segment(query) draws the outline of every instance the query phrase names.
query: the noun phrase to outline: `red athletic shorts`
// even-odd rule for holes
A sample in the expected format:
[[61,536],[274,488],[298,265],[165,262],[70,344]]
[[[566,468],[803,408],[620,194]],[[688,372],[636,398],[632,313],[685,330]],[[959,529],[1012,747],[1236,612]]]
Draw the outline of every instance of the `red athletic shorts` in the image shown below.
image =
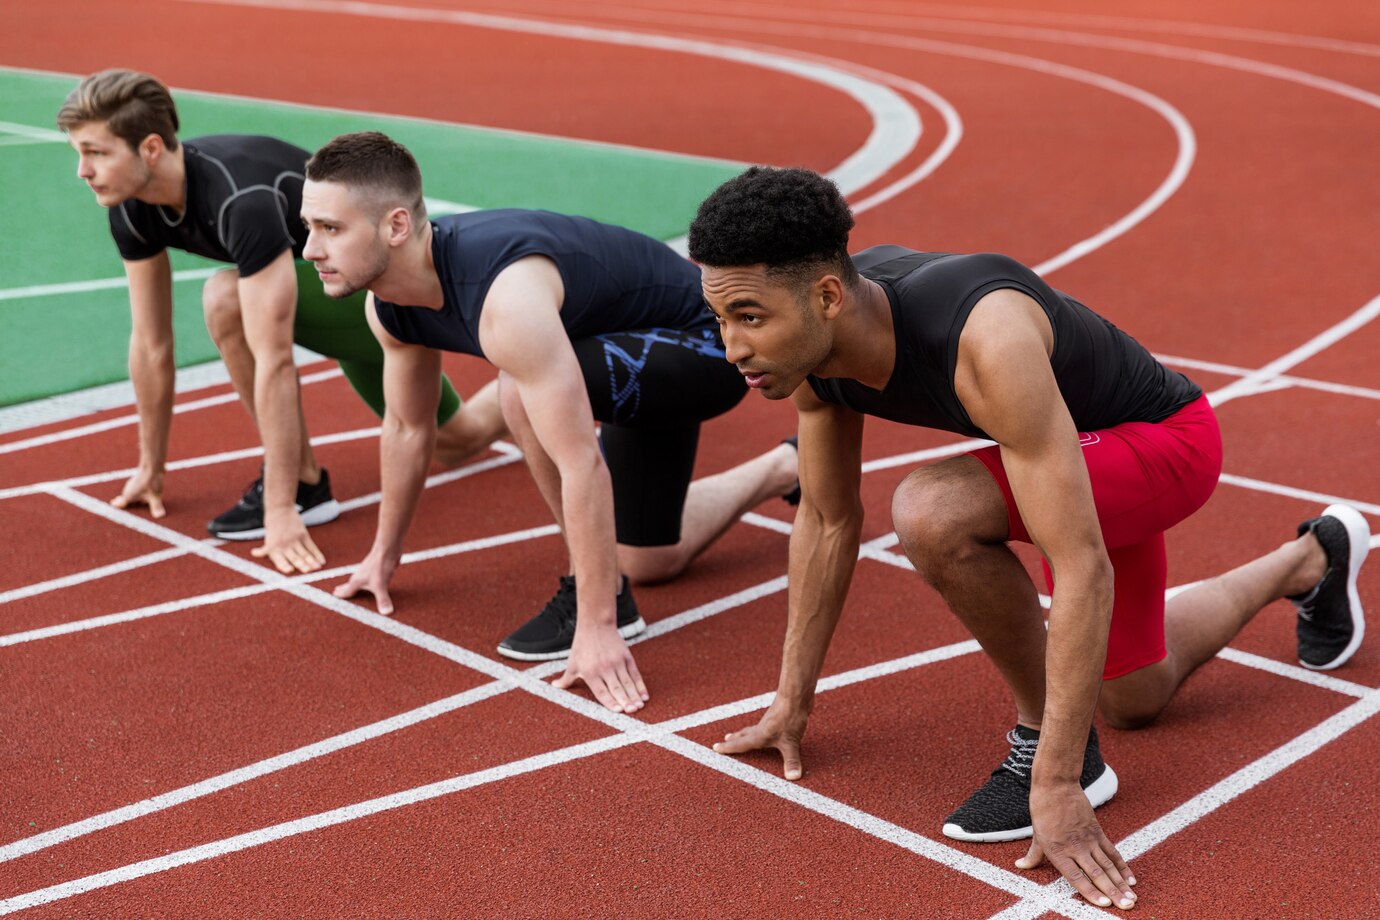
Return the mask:
[[[1115,598],[1103,679],[1113,679],[1165,658],[1164,625],[1166,574],[1164,532],[1201,507],[1215,488],[1222,466],[1222,447],[1217,421],[1205,395],[1158,423],[1132,422],[1080,435],[1101,530],[1113,566]],[[1000,487],[1006,503],[1011,541],[1032,542],[1015,504],[997,446],[989,447],[971,453],[988,469]],[[1048,565],[1044,567],[1049,590],[1054,590]]]

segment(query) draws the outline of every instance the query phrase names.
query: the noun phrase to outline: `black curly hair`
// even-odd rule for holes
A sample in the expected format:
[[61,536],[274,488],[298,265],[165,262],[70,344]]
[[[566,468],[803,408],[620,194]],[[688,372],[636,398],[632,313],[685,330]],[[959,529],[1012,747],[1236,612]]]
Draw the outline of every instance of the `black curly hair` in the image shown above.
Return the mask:
[[853,215],[834,182],[808,169],[754,166],[717,188],[700,206],[689,232],[689,255],[695,262],[713,267],[732,267],[764,264],[771,275],[785,276],[798,283],[812,282],[821,268],[832,268],[847,285],[854,284],[858,276],[847,250],[849,232],[854,225]]

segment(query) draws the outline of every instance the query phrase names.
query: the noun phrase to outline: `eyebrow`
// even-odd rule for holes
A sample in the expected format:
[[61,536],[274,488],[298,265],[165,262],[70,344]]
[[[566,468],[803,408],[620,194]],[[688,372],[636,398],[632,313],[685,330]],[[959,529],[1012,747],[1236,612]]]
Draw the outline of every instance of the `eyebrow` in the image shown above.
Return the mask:
[[724,307],[725,311],[731,313],[741,308],[760,307],[760,303],[754,299],[749,297],[739,297],[731,301]]

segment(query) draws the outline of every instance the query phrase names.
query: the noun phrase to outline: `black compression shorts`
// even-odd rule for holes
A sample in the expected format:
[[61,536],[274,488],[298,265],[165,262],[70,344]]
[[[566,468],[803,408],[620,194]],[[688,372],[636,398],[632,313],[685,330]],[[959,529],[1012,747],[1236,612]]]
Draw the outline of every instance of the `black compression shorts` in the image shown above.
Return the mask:
[[700,423],[733,408],[748,391],[740,372],[725,360],[723,345],[714,326],[691,330],[653,329],[609,333],[574,341],[573,346],[582,370],[595,418],[602,423],[601,444],[612,481],[617,542],[629,546],[664,546],[679,543],[684,502],[693,473]]

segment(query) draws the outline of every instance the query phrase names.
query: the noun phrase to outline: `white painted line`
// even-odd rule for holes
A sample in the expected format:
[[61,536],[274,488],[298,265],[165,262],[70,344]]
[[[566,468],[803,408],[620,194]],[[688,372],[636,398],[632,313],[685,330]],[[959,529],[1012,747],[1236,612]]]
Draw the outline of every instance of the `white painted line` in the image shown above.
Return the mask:
[[1222,483],[1262,492],[1300,499],[1325,505],[1340,503],[1348,504],[1368,514],[1380,515],[1380,504],[1371,503],[1343,497],[1266,482],[1260,480],[1224,473],[1218,480]]
[[1001,890],[1023,898],[1043,900],[1045,908],[1062,916],[1078,918],[1105,918],[1105,914],[1093,908],[1050,893],[1036,882],[858,809],[820,794],[797,782],[791,782],[678,736],[650,737],[648,741],[729,777],[887,842]]
[[43,142],[67,143],[67,136],[57,130],[4,121],[0,121],[0,133],[7,134]]
[[829,173],[846,194],[879,179],[913,150],[922,132],[918,112],[894,91],[878,83],[861,79],[852,72],[855,66],[848,62],[749,43],[707,40],[466,11],[405,6],[361,0],[183,0],[192,3],[265,8],[427,23],[438,23],[664,51],[719,59],[784,73],[834,89],[853,98],[870,116],[874,125],[865,143]]
[[[499,452],[500,456],[472,463],[462,467],[430,476],[424,481],[424,488],[428,489],[469,477],[475,474],[514,463],[523,459],[521,452],[516,447],[501,441],[491,444],[492,449]],[[381,503],[382,491],[377,491],[341,502],[340,507],[342,513],[364,507]]]
[[135,820],[288,768],[404,729],[509,691],[513,687],[498,680],[480,686],[396,715],[174,790],[0,846],[0,864],[89,834]]
[[222,840],[121,867],[0,901],[0,915],[54,902],[142,877],[226,855],[288,837],[342,824],[393,809],[415,804],[456,792],[633,744],[642,739],[633,734],[619,733],[561,750],[538,755],[490,769],[446,780],[403,792],[358,803],[306,818],[282,823]]
[[57,590],[82,584],[152,565],[171,559],[186,555],[186,551],[178,548],[170,548],[135,557],[107,565],[85,570],[54,579],[0,592],[0,604],[4,604]]
[[[6,301],[125,288],[128,284],[127,278],[122,276],[99,279],[0,289],[0,301]],[[180,270],[173,272],[172,277],[174,283],[206,280],[222,268],[206,268],[201,269]]]
[[[53,444],[119,428],[137,425],[139,420],[137,412],[27,439],[0,444],[0,455]],[[173,414],[177,415],[238,401],[238,394],[231,392],[177,404],[173,408]],[[301,376],[299,381],[300,385],[308,385],[343,376],[338,366],[329,369]],[[202,376],[225,379],[201,384],[207,386],[229,382],[228,374],[224,370],[224,365],[218,361],[211,364],[221,373]],[[180,390],[181,376],[179,371],[179,378],[175,383],[175,390]],[[306,352],[314,360],[319,360],[319,356]],[[129,393],[133,393],[132,385],[126,383]]]
[[861,470],[864,474],[896,467],[922,463],[926,461],[970,452],[994,444],[991,440],[971,439],[936,447],[863,462]]
[[1378,296],[1340,322],[1325,330],[1301,345],[1248,375],[1210,394],[1210,401],[1216,406],[1261,388],[1283,373],[1325,350],[1366,325],[1380,315],[1380,296]]
[[1277,661],[1237,649],[1228,647],[1221,650],[1216,657],[1244,666],[1259,670],[1341,694],[1358,698],[1363,698],[1374,692],[1375,688],[1369,687],[1297,665]]

